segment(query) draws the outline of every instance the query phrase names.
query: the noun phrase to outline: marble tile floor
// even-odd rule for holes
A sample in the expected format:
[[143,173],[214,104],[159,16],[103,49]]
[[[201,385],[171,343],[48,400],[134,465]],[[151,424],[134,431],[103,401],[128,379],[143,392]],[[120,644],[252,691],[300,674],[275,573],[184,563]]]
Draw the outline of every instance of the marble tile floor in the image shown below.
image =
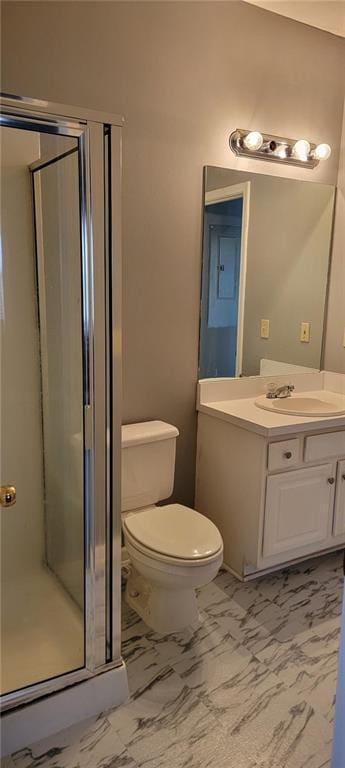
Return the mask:
[[201,619],[199,625],[166,637],[155,635],[125,603],[123,610],[123,654],[127,664],[131,697],[125,705],[16,753],[3,764],[5,768],[188,768],[329,768],[331,750],[343,581],[342,553],[305,562],[245,584],[239,582],[227,572],[221,571],[215,581],[199,592]]

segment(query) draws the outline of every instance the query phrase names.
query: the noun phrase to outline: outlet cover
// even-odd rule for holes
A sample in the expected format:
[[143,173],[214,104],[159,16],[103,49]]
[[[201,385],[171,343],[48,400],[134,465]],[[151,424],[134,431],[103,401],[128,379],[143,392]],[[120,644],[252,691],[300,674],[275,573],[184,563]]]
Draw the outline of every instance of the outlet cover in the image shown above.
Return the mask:
[[260,334],[261,338],[269,339],[269,319],[261,319],[260,324]]
[[311,326],[310,322],[301,322],[300,331],[300,341],[305,343],[309,343],[310,341],[310,326]]

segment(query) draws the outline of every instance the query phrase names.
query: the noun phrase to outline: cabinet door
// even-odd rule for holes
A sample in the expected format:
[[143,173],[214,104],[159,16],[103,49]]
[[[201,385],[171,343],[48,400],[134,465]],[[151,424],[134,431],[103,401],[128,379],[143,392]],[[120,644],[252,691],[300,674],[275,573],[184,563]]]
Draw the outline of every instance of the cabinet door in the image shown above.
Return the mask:
[[338,462],[335,508],[333,532],[334,536],[345,534],[345,460]]
[[263,555],[270,556],[303,547],[313,546],[317,542],[321,542],[327,539],[331,532],[331,524],[333,513],[335,482],[335,464],[328,463],[317,467],[309,468],[283,473],[268,477],[266,495]]

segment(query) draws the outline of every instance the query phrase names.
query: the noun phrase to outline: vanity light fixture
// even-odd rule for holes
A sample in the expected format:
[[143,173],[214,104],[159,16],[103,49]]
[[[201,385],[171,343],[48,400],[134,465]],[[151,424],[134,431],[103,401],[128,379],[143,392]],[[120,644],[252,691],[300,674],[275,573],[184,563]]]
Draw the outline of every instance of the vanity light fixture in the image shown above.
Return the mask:
[[229,142],[231,150],[238,156],[242,156],[300,166],[308,168],[313,168],[317,166],[321,160],[328,159],[331,153],[331,148],[327,143],[314,144],[305,139],[291,139],[267,134],[263,134],[257,131],[251,131],[240,129],[236,129],[230,136]]

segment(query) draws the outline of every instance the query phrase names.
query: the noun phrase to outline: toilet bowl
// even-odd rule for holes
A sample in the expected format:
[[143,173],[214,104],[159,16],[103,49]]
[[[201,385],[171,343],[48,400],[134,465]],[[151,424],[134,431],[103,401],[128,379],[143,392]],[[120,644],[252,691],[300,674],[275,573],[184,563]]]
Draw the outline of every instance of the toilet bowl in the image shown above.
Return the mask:
[[[126,587],[126,601],[152,629],[162,634],[178,631],[196,622],[199,616],[195,589],[208,584],[216,575],[222,563],[223,555],[223,543],[217,527],[207,518],[194,510],[179,504],[156,506],[156,502],[171,496],[173,483],[177,429],[162,422],[148,422],[143,424],[127,425],[122,428],[122,525],[125,544],[131,563],[130,573]],[[145,503],[139,506],[138,499]]]

